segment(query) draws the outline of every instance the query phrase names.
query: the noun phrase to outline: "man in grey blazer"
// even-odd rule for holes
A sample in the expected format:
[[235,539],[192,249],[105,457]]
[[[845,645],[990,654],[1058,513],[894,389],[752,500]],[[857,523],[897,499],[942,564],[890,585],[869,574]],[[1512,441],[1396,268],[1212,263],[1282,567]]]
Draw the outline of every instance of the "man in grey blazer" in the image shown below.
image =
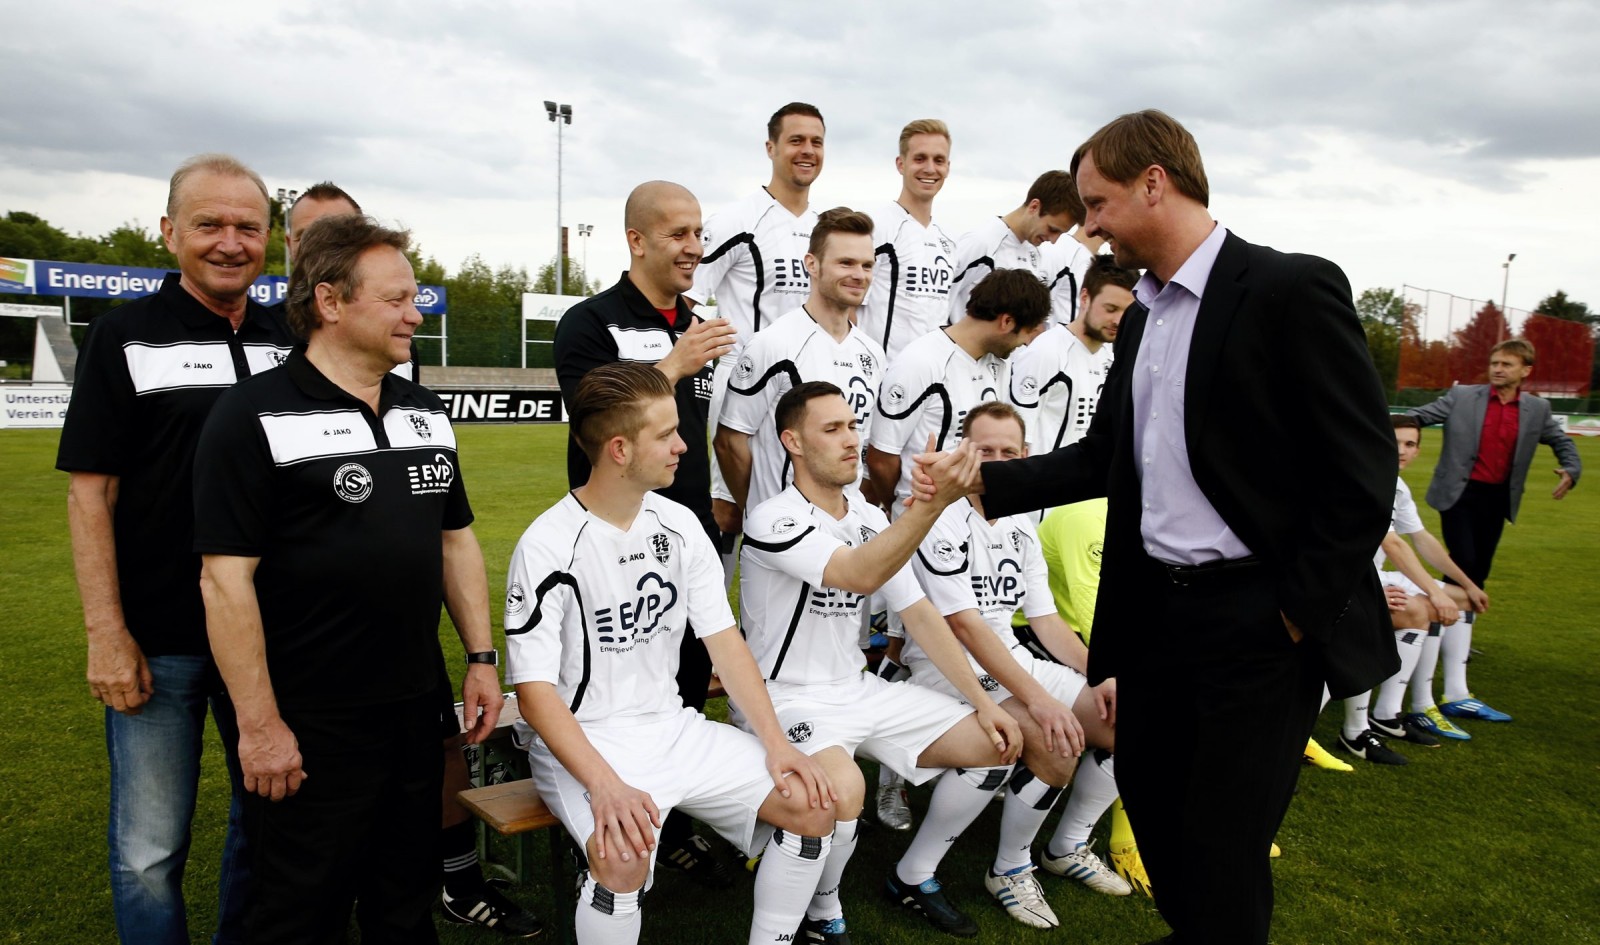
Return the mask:
[[[1576,447],[1553,416],[1548,400],[1519,390],[1536,362],[1534,346],[1518,337],[1496,345],[1491,351],[1487,385],[1457,385],[1436,401],[1407,412],[1425,425],[1444,423],[1443,447],[1425,500],[1441,513],[1441,529],[1451,557],[1478,586],[1485,585],[1505,521],[1515,520],[1538,443],[1550,445],[1560,464],[1553,498],[1560,499],[1578,482],[1582,466]],[[1470,649],[1473,615],[1468,613],[1465,620],[1446,630],[1442,646],[1445,665],[1445,702],[1438,707],[1448,717],[1510,722],[1510,717],[1473,698],[1465,683],[1465,662]],[[1427,667],[1426,702],[1431,703],[1432,666]],[[1413,709],[1417,709],[1420,693],[1413,692]]]

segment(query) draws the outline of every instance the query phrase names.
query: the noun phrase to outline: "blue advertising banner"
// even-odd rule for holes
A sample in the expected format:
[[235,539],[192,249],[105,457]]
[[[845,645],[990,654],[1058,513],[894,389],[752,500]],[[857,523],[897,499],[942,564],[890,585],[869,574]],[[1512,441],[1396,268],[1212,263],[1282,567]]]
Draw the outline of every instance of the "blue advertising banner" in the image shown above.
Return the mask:
[[[158,292],[167,270],[139,267],[124,267],[39,260],[0,259],[0,291],[42,295],[102,298],[132,298]],[[250,294],[258,303],[271,305],[283,301],[287,291],[286,277],[269,275],[260,277],[250,288]],[[419,311],[427,316],[446,313],[446,290],[440,286],[421,286],[415,300]]]

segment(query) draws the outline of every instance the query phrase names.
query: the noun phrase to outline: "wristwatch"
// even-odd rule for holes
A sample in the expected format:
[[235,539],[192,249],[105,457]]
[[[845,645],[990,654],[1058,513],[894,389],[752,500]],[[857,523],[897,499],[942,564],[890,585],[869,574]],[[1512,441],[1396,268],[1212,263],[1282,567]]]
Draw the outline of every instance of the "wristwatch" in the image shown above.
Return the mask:
[[469,664],[487,664],[493,666],[498,666],[498,654],[496,650],[492,649],[486,651],[470,652],[466,654],[466,662]]

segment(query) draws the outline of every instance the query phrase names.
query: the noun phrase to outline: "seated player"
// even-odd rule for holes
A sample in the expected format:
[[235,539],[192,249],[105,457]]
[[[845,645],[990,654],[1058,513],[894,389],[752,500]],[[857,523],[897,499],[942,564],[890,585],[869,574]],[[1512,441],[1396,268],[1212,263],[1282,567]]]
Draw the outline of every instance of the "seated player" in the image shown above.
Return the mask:
[[[1453,560],[1441,542],[1424,527],[1409,488],[1402,479],[1397,482],[1394,530],[1386,537],[1383,550],[1402,573],[1383,572],[1384,584],[1402,587],[1410,597],[1423,597],[1430,614],[1426,637],[1421,637],[1415,657],[1402,648],[1402,659],[1415,666],[1407,677],[1412,691],[1412,712],[1401,718],[1400,709],[1405,681],[1388,680],[1380,687],[1377,717],[1373,719],[1373,728],[1381,733],[1426,745],[1416,735],[1470,741],[1470,735],[1448,719],[1435,703],[1431,684],[1439,655],[1442,627],[1456,625],[1458,612],[1470,614],[1485,612],[1490,602],[1487,595]],[[1413,463],[1420,449],[1421,427],[1413,416],[1395,416],[1393,420],[1401,471]],[[1422,568],[1419,557],[1445,575],[1453,584],[1438,583]],[[1460,664],[1458,685],[1465,691],[1464,663]],[[1401,536],[1409,537],[1416,553],[1407,547]]]
[[[748,514],[741,558],[741,624],[767,681],[767,692],[790,741],[822,765],[839,798],[832,849],[801,933],[808,944],[849,942],[837,889],[854,844],[866,786],[853,757],[858,751],[919,784],[950,768],[988,769],[1012,764],[1022,752],[1022,736],[1017,723],[988,697],[947,625],[926,599],[906,563],[944,507],[977,481],[978,463],[970,447],[958,449],[933,466],[931,500],[912,503],[893,524],[849,487],[856,479],[860,445],[855,417],[837,386],[824,382],[805,382],[786,392],[775,407],[778,435],[794,466],[793,484]],[[926,688],[885,681],[866,670],[858,642],[861,610],[874,592],[901,615],[907,632],[953,683],[967,704]],[[940,929],[970,937],[977,926],[948,903],[931,871],[905,882],[891,874],[887,885],[890,898],[923,914]],[[920,833],[941,840],[958,835],[982,809],[953,809],[936,793]],[[736,693],[737,717],[748,717]]]
[[[1051,509],[1037,529],[1051,594],[1060,617],[1077,632],[1087,646],[1091,643],[1107,511],[1107,499],[1097,498]],[[1081,765],[1052,843],[1052,849],[1077,851],[1077,843],[1085,843],[1084,852],[1067,874],[1100,892],[1120,895],[1119,888],[1104,880],[1099,862],[1086,845],[1095,824],[1105,812],[1104,790],[1098,777],[1089,774]],[[1151,888],[1126,811],[1118,797],[1110,803],[1112,815],[1108,848],[1116,875],[1129,886],[1151,897]],[[1097,767],[1103,766],[1111,780],[1111,754],[1097,749],[1093,757]],[[1018,634],[1039,656],[1047,655],[1029,631]]]
[[[1060,925],[1035,876],[1031,844],[1075,769],[1086,745],[1109,752],[1114,744],[1115,681],[1092,687],[1086,685],[1087,647],[1056,612],[1035,529],[1026,515],[987,519],[979,495],[951,503],[922,543],[914,560],[915,572],[931,603],[944,615],[988,694],[1017,720],[1024,733],[1024,758],[1012,772],[997,772],[1001,780],[1009,776],[995,861],[984,885],[1014,919],[1039,929]],[[960,433],[985,463],[1027,456],[1023,420],[1013,406],[988,401],[967,412]],[[1075,878],[1099,877],[1101,891],[1126,896],[1132,888],[1095,857],[1083,836],[1061,851],[1060,837],[1047,844],[1041,860],[1047,871]],[[1082,771],[1091,784],[1074,786],[1080,803],[1094,803],[1096,820],[1118,794],[1108,759],[1100,764],[1092,757]],[[960,699],[960,694],[913,640],[903,649],[913,682]],[[897,869],[913,877],[934,871],[950,841],[923,835],[914,842]],[[995,791],[966,772],[945,772],[935,789],[935,797],[948,791],[981,808]],[[1032,633],[1055,659],[1041,659],[1016,640],[1010,620],[1019,607],[1027,617]],[[1062,821],[1068,827],[1079,818]]]
[[[1376,717],[1369,719],[1369,692],[1345,699],[1345,717],[1339,745],[1343,750],[1370,762],[1393,765],[1408,764],[1406,757],[1383,743],[1383,738],[1396,738],[1425,747],[1439,747],[1436,735],[1409,717],[1400,717],[1401,698],[1427,644],[1423,629],[1430,628],[1436,641],[1441,626],[1456,625],[1464,608],[1479,612],[1488,608],[1488,596],[1468,578],[1424,526],[1409,488],[1402,478],[1397,478],[1391,528],[1373,559],[1387,592],[1393,599],[1390,607],[1402,669],[1380,686]],[[1416,419],[1404,415],[1392,417],[1401,471],[1415,459],[1420,445],[1420,428]],[[1402,536],[1410,537],[1420,553],[1457,584],[1450,585],[1434,580]],[[1383,570],[1384,561],[1392,561],[1397,570]],[[1454,729],[1441,715],[1440,722]]]
[[[507,681],[515,684],[522,717],[531,726],[529,755],[533,778],[546,804],[585,851],[588,864],[576,910],[575,927],[579,943],[631,943],[640,938],[640,892],[649,885],[660,824],[671,808],[681,807],[748,852],[766,832],[757,821],[774,826],[755,885],[750,943],[792,942],[829,850],[834,799],[821,767],[787,743],[749,650],[736,627],[723,589],[717,553],[693,512],[650,491],[670,484],[686,445],[676,432],[678,417],[671,383],[650,365],[624,362],[596,367],[579,383],[571,420],[573,432],[593,467],[589,480],[536,519],[519,540],[510,566],[506,599]],[[726,690],[744,706],[748,734],[684,707],[674,684],[681,636],[689,628],[702,637]]]

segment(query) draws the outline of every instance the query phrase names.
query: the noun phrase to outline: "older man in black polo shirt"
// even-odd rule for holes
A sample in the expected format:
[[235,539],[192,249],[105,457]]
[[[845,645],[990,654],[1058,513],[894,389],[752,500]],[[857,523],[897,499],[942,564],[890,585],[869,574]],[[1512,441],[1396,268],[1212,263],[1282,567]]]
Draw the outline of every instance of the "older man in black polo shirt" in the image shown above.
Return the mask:
[[[180,266],[156,294],[133,301],[93,320],[78,359],[73,402],[60,442],[57,467],[72,474],[68,502],[75,565],[88,637],[87,677],[91,693],[104,704],[111,785],[110,851],[112,899],[121,941],[157,945],[190,942],[182,890],[208,699],[222,721],[229,711],[209,655],[193,540],[191,465],[201,428],[218,396],[237,380],[272,368],[287,356],[293,339],[283,320],[248,298],[248,289],[262,271],[268,228],[268,196],[260,177],[232,157],[209,153],[186,161],[172,176],[162,234]],[[238,827],[238,778],[235,770],[235,802],[221,868],[218,943],[241,941],[245,871]]]
[[310,342],[292,353],[283,369],[241,385],[220,400],[202,435],[195,462],[196,549],[204,556],[202,582],[213,652],[236,707],[256,883],[248,927],[252,943],[330,941],[341,935],[355,902],[364,941],[435,942],[430,906],[437,889],[439,790],[437,682],[442,662],[437,633],[441,602],[448,608],[469,655],[464,694],[470,739],[480,741],[493,728],[500,704],[488,615],[486,578],[447,415],[437,395],[390,372],[409,357],[410,339],[421,319],[413,301],[418,288],[405,254],[410,237],[353,214],[322,219],[303,234],[287,303],[291,322]]
[[[715,544],[720,535],[712,515],[707,431],[712,385],[711,362],[734,349],[735,329],[724,319],[705,320],[693,314],[681,294],[689,290],[702,256],[700,205],[690,191],[675,183],[654,180],[637,186],[625,204],[625,227],[631,258],[630,269],[609,289],[568,309],[557,326],[553,352],[563,396],[571,413],[579,381],[595,366],[622,361],[653,363],[674,385],[681,436],[687,447],[673,483],[657,492],[690,508]],[[732,884],[724,868],[708,857],[705,841],[693,835],[687,817],[674,812],[663,827],[660,863],[685,870],[701,882],[720,887]],[[703,709],[712,668],[704,646],[694,633],[683,636],[677,682],[684,705]],[[591,465],[574,439],[568,441],[568,485],[575,489],[588,481]]]

